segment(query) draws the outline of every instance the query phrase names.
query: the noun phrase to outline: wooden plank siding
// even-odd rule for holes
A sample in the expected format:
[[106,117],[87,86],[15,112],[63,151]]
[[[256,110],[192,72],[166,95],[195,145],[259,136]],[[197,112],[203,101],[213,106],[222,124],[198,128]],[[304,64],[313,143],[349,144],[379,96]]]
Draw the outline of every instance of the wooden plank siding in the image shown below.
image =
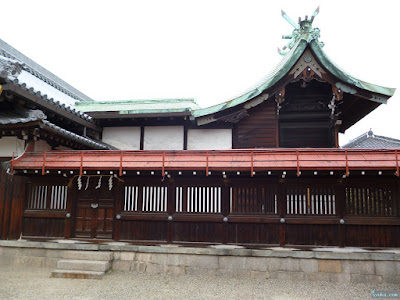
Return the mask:
[[7,174],[5,170],[1,169],[0,176],[0,239],[4,240],[9,239],[14,240],[19,239],[22,231],[22,218],[25,196],[26,178],[22,176],[14,176]]
[[276,104],[272,99],[268,99],[265,103],[259,105],[249,110],[249,116],[236,123],[233,129],[233,149],[246,148],[274,148],[279,147],[278,130],[278,122],[276,108]]
[[[176,177],[172,178],[140,177],[126,177],[123,182],[114,181],[113,189],[108,191],[107,181],[109,177],[104,177],[102,194],[109,193],[114,197],[114,216],[109,216],[113,226],[113,233],[106,238],[140,244],[174,243],[179,244],[235,244],[253,246],[278,245],[285,246],[345,246],[368,247],[400,247],[400,209],[399,180],[395,178],[284,178],[194,178]],[[48,204],[41,209],[32,209],[28,204],[31,199],[27,191],[24,214],[23,227],[17,213],[15,221],[10,219],[4,220],[4,210],[10,211],[10,203],[2,202],[1,210],[2,222],[1,238],[18,239],[22,229],[23,237],[40,239],[57,238],[78,238],[75,234],[74,225],[77,221],[77,201],[79,197],[76,179],[68,189],[68,198],[66,209],[49,209]],[[67,182],[62,178],[44,181],[31,178],[28,187],[33,183],[37,186],[58,186]],[[20,200],[12,207],[18,207],[22,215],[22,205]],[[70,220],[65,216],[68,211],[72,214]],[[84,175],[82,181],[84,190],[86,181]],[[3,187],[2,194],[10,192]],[[17,193],[17,198],[22,200],[21,193]],[[98,180],[93,179],[93,185]]]

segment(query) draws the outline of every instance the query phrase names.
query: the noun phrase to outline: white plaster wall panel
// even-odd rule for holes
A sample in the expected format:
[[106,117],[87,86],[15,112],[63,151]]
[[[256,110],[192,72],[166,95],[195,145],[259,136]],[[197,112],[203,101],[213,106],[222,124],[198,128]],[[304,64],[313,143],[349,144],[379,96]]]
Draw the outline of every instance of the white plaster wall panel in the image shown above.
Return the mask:
[[72,150],[74,149],[67,147],[63,146],[59,146],[54,148],[56,149],[54,150],[61,150],[59,151],[63,150],[64,151]]
[[187,150],[215,150],[232,149],[232,129],[189,129],[188,131]]
[[51,151],[52,149],[52,147],[44,140],[36,140],[34,144],[34,152],[38,152]]
[[126,126],[128,127],[104,127],[103,130],[102,141],[115,147],[122,150],[140,150],[140,127],[137,126],[133,127]]
[[13,137],[4,137],[0,138],[0,157],[12,157],[13,153],[15,157],[19,156],[19,155],[23,154],[25,147],[25,143],[24,141],[12,136]]
[[144,150],[183,150],[184,136],[184,126],[146,126],[144,129]]

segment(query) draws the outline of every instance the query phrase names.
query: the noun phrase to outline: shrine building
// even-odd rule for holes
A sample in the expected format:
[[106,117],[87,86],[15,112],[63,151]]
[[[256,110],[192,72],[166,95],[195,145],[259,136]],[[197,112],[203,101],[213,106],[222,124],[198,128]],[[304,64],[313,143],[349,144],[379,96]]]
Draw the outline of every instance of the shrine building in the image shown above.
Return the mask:
[[0,239],[24,239],[37,240],[70,239],[97,241],[121,241],[137,244],[177,244],[181,245],[228,244],[254,246],[277,245],[283,246],[400,247],[400,186],[399,173],[400,148],[339,148],[338,136],[391,97],[396,89],[371,84],[351,76],[338,67],[323,51],[323,43],[319,41],[319,29],[311,26],[317,11],[312,17],[293,22],[286,14],[282,14],[294,27],[288,43],[280,52],[282,60],[260,85],[237,98],[205,108],[200,108],[194,99],[94,101],[4,42],[0,40],[0,159],[3,166],[0,177]]

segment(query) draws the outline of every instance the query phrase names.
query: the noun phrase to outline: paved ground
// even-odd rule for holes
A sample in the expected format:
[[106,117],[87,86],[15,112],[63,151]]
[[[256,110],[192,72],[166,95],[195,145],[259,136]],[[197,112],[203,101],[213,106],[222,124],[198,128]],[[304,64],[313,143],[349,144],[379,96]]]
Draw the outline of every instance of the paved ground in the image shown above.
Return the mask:
[[225,299],[350,299],[378,299],[371,296],[371,291],[393,291],[400,293],[400,285],[388,284],[375,285],[371,284],[341,284],[325,282],[297,282],[263,279],[221,278],[205,276],[174,275],[137,273],[133,272],[112,272],[101,280],[63,279],[49,278],[51,270],[18,267],[0,266],[0,299],[132,299]]

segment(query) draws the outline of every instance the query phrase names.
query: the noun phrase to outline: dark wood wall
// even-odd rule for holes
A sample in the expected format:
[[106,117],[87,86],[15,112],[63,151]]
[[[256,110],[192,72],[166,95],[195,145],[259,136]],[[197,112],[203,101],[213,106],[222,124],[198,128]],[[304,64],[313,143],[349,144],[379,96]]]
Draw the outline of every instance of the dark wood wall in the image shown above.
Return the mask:
[[8,239],[12,240],[19,239],[22,232],[22,218],[25,199],[26,178],[22,176],[13,176],[6,173],[7,172],[0,167],[0,239],[4,240]]
[[326,148],[335,147],[334,129],[333,128],[335,117],[331,115],[331,111],[328,106],[332,98],[332,88],[330,84],[314,80],[307,83],[302,81],[291,83],[286,86],[285,101],[281,104],[281,108],[279,114],[279,147],[300,148],[314,147],[317,148]]
[[279,146],[278,142],[278,122],[276,110],[276,104],[273,100],[269,99],[263,103],[249,110],[249,116],[236,123],[233,129],[233,148],[274,148]]
[[[155,177],[148,178],[134,176],[115,183],[109,192],[108,178],[103,177],[102,187],[114,198],[113,213],[104,217],[96,216],[96,210],[102,209],[102,202],[93,200],[99,206],[88,208],[87,213],[92,213],[97,221],[108,220],[112,232],[105,238],[141,244],[165,243],[194,244],[227,243],[249,245],[343,246],[372,247],[400,247],[400,181],[396,178],[288,178],[284,179],[272,178],[166,178],[162,180]],[[79,230],[73,226],[79,221],[78,199],[82,198],[77,190],[77,177],[68,188],[68,198],[53,187],[67,187],[68,181],[62,178],[39,180],[29,177],[26,183],[23,177],[10,176],[2,172],[2,183],[6,181],[13,184],[1,184],[1,239],[18,239],[21,235],[26,238],[64,238],[78,237]],[[99,224],[87,218],[86,226],[99,231]],[[54,204],[54,190],[65,199]],[[86,192],[94,191],[93,184],[98,182],[96,177]],[[83,175],[82,182],[83,192],[87,178]],[[65,216],[71,214],[70,219]]]

